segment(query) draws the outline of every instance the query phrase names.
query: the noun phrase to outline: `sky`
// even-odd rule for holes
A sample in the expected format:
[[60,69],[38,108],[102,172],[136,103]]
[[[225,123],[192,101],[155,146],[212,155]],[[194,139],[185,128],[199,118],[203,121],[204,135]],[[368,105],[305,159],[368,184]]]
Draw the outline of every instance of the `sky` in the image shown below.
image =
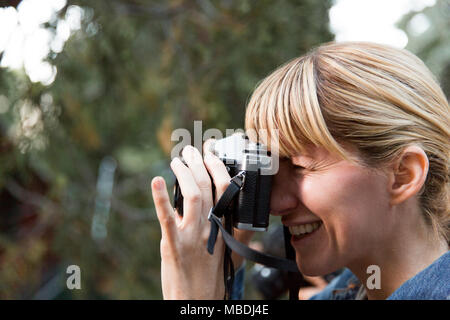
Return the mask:
[[[48,62],[44,61],[50,52],[57,53],[61,52],[65,42],[71,34],[80,28],[80,22],[83,17],[84,12],[80,7],[74,6],[69,7],[64,19],[58,21],[55,35],[41,26],[44,22],[56,21],[56,13],[66,5],[66,0],[23,0],[17,8],[0,8],[0,51],[4,53],[0,66],[15,69],[23,68],[33,82],[40,82],[47,86],[53,82],[58,70]],[[336,41],[368,41],[386,44],[401,48],[405,47],[408,42],[408,36],[403,31],[395,27],[395,23],[405,14],[411,11],[420,11],[428,6],[433,6],[437,0],[334,0],[333,5],[329,12],[330,28],[336,37]],[[422,14],[417,14],[412,20],[408,28],[414,34],[419,34],[427,30],[430,24],[426,17]]]
[[0,63],[0,67],[7,67],[13,69],[19,69],[24,68],[31,81],[35,82],[39,81],[46,85],[50,84],[55,80],[57,69],[48,62],[44,61],[51,51],[57,53],[62,51],[64,43],[69,37],[71,33],[79,29],[82,16],[82,11],[80,7],[74,6],[69,7],[64,19],[58,21],[55,35],[41,25],[56,20],[56,13],[66,5],[66,0],[23,0],[20,4],[17,9],[11,7],[5,8],[0,8],[0,52],[3,52],[3,57]]

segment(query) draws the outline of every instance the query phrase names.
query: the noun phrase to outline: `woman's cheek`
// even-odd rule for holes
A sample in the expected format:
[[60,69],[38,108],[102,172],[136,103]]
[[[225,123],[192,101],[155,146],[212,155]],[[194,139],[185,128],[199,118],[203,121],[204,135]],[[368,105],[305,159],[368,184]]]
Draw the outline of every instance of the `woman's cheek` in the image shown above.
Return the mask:
[[326,219],[327,215],[335,211],[337,206],[347,205],[354,196],[354,192],[352,184],[352,178],[347,175],[335,172],[331,172],[326,174],[311,174],[303,179],[300,189],[301,200],[308,210],[322,219]]
[[300,187],[302,201],[307,210],[322,220],[332,247],[339,251],[353,250],[358,243],[364,246],[368,245],[366,237],[371,238],[370,232],[379,229],[377,224],[381,222],[378,215],[384,210],[382,192],[382,185],[378,179],[363,169],[343,166],[330,171],[326,174],[309,175],[304,178]]

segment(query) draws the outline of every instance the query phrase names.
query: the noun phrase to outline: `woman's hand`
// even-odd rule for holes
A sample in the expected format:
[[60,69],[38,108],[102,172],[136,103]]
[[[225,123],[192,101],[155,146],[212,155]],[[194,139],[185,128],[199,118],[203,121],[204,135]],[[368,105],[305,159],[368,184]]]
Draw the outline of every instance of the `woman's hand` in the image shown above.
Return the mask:
[[184,211],[183,218],[172,208],[164,179],[160,177],[155,177],[152,182],[152,192],[158,218],[162,231],[161,248],[161,275],[163,295],[164,299],[222,299],[224,295],[223,270],[224,244],[220,233],[218,236],[213,255],[207,253],[206,246],[210,231],[210,223],[207,218],[209,211],[213,205],[211,180],[208,174],[209,171],[216,187],[216,199],[221,196],[230,183],[230,177],[223,162],[209,152],[205,152],[205,163],[198,149],[188,146],[183,149],[182,154],[187,166],[177,158],[173,159],[170,165],[178,180],[184,200],[183,205]]

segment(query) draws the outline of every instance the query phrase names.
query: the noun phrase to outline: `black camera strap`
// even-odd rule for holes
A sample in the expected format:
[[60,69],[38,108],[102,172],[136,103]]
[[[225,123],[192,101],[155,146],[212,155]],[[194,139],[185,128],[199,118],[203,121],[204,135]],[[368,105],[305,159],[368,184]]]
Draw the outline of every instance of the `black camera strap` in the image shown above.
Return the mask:
[[[265,254],[250,248],[237,240],[231,235],[232,231],[232,224],[226,222],[227,229],[222,224],[221,218],[224,217],[226,221],[231,218],[229,208],[234,198],[239,192],[243,186],[245,173],[242,171],[230,180],[230,184],[215,206],[210,209],[208,219],[211,223],[211,230],[207,245],[207,249],[210,254],[213,254],[219,230],[221,231],[226,246],[226,250],[230,250],[234,251],[247,259],[266,266],[279,269],[293,273],[299,273],[297,265],[295,261],[295,251],[292,255],[293,250],[288,241],[285,241],[286,251],[288,259]],[[234,276],[233,272],[227,275],[225,271],[225,277],[226,297],[229,297],[232,289],[231,287]],[[226,251],[224,271],[234,270],[231,262],[230,251]],[[290,297],[292,298],[294,290],[298,294],[298,287],[290,289]]]

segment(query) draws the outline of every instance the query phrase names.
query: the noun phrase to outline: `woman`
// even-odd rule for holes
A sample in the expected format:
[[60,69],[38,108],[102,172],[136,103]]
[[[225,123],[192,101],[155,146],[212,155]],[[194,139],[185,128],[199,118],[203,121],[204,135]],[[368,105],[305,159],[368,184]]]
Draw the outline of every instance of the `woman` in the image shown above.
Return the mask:
[[[324,275],[343,268],[348,268],[314,299],[387,299],[445,299],[450,297],[450,257],[449,251],[450,204],[449,169],[450,147],[450,110],[446,98],[430,72],[419,59],[407,51],[370,43],[350,42],[325,44],[306,55],[288,62],[262,81],[253,94],[246,111],[246,129],[278,131],[280,168],[274,180],[271,198],[271,214],[281,217],[282,223],[290,228],[297,264],[302,273],[309,276]],[[168,299],[221,299],[224,293],[222,263],[223,241],[219,239],[214,255],[210,256],[205,249],[210,227],[206,216],[213,204],[209,171],[220,195],[228,185],[230,177],[219,159],[207,152],[204,160],[197,149],[188,146],[182,151],[187,167],[178,159],[172,160],[171,167],[178,179],[185,199],[185,214],[181,219],[171,207],[163,178],[157,177],[152,182],[153,197],[162,230],[161,251],[163,296]],[[370,285],[368,269],[378,271],[379,284]],[[252,235],[241,232],[238,237],[247,242]],[[269,136],[252,137],[266,144]]]

